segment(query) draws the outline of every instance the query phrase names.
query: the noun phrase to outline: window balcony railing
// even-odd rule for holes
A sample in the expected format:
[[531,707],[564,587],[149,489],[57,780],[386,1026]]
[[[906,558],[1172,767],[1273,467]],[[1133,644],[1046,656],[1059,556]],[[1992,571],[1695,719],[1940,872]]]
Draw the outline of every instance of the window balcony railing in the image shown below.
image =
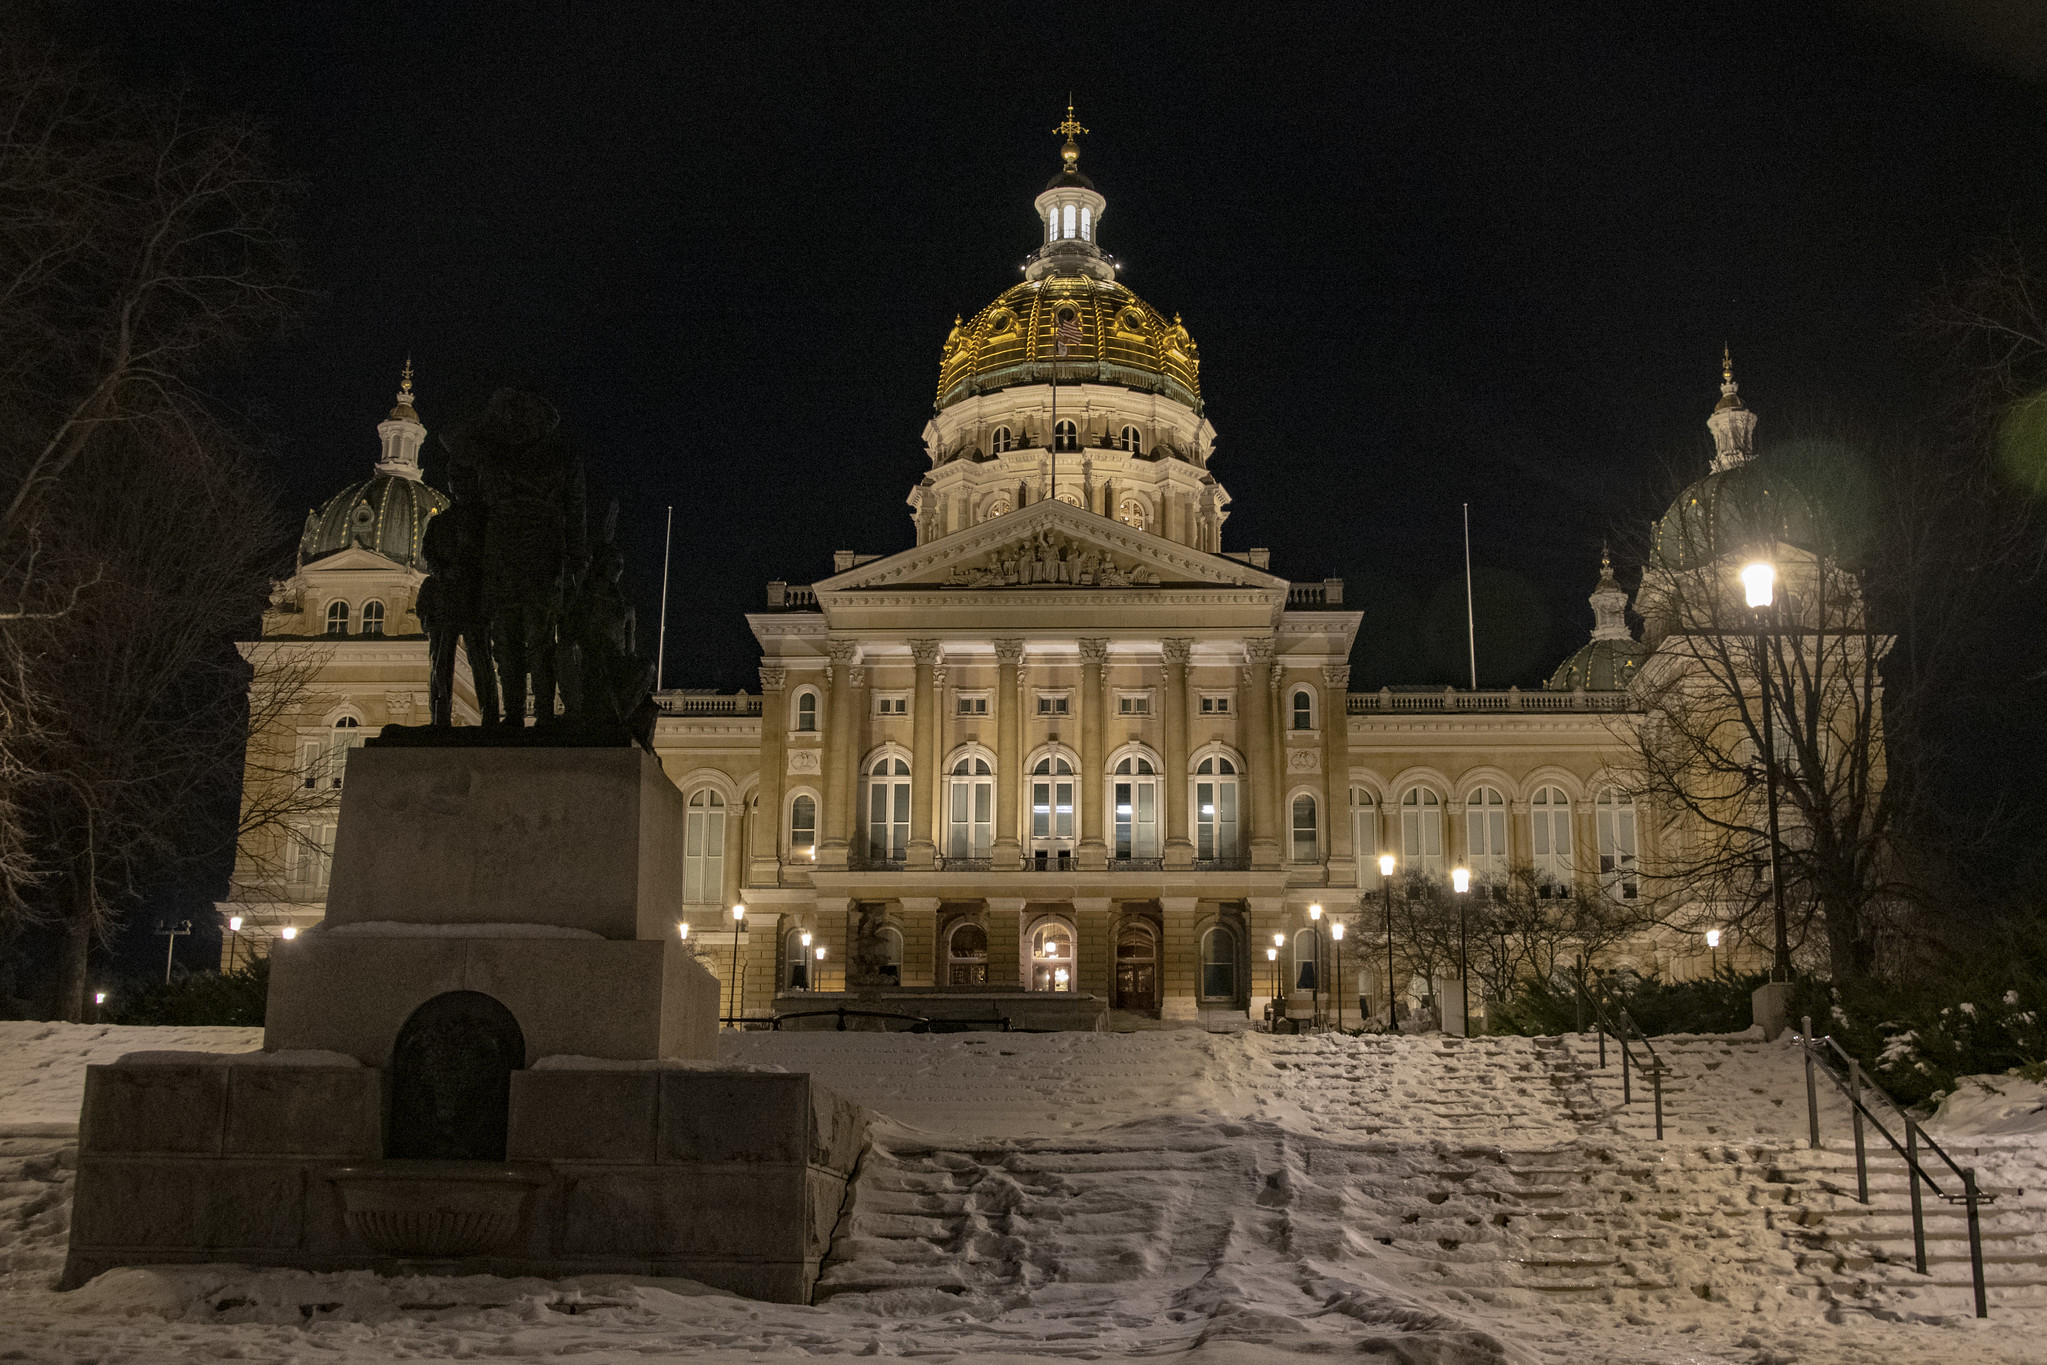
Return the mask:
[[1199,872],[1224,872],[1245,871],[1249,869],[1250,863],[1248,856],[1238,855],[1229,857],[1198,858],[1193,861],[1193,870]]
[[1126,857],[1109,859],[1109,870],[1113,872],[1160,872],[1164,870],[1165,860],[1161,857]]
[[942,857],[937,860],[937,870],[944,872],[986,872],[992,870],[993,859],[989,857]]
[[907,863],[902,859],[893,859],[863,855],[855,855],[849,858],[848,869],[857,872],[898,872],[905,869]]
[[1071,872],[1078,868],[1071,850],[1062,850],[1054,854],[1049,851],[1042,850],[1025,855],[1020,869],[1026,872]]

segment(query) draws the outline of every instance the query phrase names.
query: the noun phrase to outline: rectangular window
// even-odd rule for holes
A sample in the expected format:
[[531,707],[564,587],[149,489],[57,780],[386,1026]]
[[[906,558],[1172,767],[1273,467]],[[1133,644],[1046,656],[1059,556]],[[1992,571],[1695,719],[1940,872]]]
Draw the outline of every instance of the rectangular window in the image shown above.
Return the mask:
[[1065,716],[1069,714],[1069,693],[1040,693],[1037,697],[1037,714],[1041,716]]
[[1118,714],[1125,716],[1147,716],[1151,714],[1150,692],[1121,694],[1118,698]]
[[322,891],[328,886],[336,829],[333,824],[297,828],[289,837],[286,854],[286,881],[293,886]]
[[1231,698],[1227,695],[1203,695],[1200,699],[1200,713],[1204,715],[1220,715],[1229,714],[1231,710]]
[[898,694],[878,694],[876,700],[876,713],[884,716],[907,716],[908,704],[908,695]]
[[987,716],[989,696],[984,693],[974,694],[961,693],[956,696],[956,716]]

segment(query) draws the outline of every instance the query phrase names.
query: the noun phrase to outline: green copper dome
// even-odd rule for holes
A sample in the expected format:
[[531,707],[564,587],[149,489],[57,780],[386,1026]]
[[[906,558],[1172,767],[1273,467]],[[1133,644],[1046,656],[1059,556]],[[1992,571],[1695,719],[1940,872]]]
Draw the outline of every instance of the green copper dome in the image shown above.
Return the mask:
[[308,515],[297,554],[301,567],[357,545],[411,568],[417,568],[421,541],[429,518],[449,505],[448,497],[417,479],[400,474],[380,473],[343,489]]
[[1698,480],[1681,492],[1655,527],[1653,552],[1656,563],[1666,569],[1689,570],[1776,543],[1815,549],[1815,517],[1806,495],[1764,461],[1749,458]]
[[1595,639],[1587,643],[1560,665],[1545,684],[1545,691],[1571,691],[1582,688],[1588,691],[1618,691],[1627,689],[1649,651],[1648,645],[1634,639]]

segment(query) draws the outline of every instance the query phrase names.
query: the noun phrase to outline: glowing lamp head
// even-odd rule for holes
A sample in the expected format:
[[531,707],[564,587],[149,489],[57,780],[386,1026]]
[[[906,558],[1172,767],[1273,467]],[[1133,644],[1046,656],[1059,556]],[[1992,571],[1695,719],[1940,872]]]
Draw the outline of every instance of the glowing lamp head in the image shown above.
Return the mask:
[[744,905],[734,905],[731,911],[732,917],[736,923],[744,920],[746,910]]
[[1717,948],[1720,944],[1723,931],[1716,929],[1706,931],[1705,936],[1709,948]]
[[1276,962],[1278,952],[1278,948],[1268,948],[1266,952],[1269,962]]
[[803,947],[808,948],[813,944],[813,934],[809,931],[803,931],[800,936],[800,941]]
[[1321,904],[1310,904],[1308,911],[1311,920],[1319,922],[1322,916],[1323,910]]
[[104,1005],[108,994],[104,991],[95,992],[94,1001],[95,1005]]
[[1277,931],[1273,936],[1273,941],[1275,949],[1285,945],[1285,934]]
[[680,939],[687,940],[690,931],[690,927],[687,921],[680,921],[678,924],[678,933]]
[[1396,861],[1394,855],[1384,854],[1379,857],[1379,867],[1383,877],[1391,877],[1394,872]]
[[229,926],[231,933],[238,933],[243,924],[243,920],[241,916],[232,916],[229,920]]
[[1331,934],[1333,941],[1340,942],[1344,939],[1345,933],[1345,924],[1333,921],[1331,927]]
[[1470,886],[1470,873],[1468,869],[1459,867],[1452,870],[1452,876],[1453,890],[1458,893],[1468,893]]
[[817,961],[822,962],[826,956],[826,948],[822,946],[814,948],[814,956]]
[[293,940],[297,935],[298,931],[295,926],[287,925],[281,929],[280,934],[282,938],[287,941]]
[[1746,603],[1752,609],[1766,608],[1772,605],[1774,594],[1775,568],[1767,562],[1759,561],[1745,566],[1739,574],[1744,587]]

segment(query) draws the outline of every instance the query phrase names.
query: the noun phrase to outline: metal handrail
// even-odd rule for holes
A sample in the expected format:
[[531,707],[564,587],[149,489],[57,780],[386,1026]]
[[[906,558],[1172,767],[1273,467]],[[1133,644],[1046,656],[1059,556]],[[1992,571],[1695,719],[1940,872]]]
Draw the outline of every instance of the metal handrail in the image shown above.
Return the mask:
[[913,1020],[913,1027],[905,1031],[915,1033],[928,1032],[932,1021],[925,1016],[892,1011],[858,1009],[841,1007],[799,1011],[786,1011],[774,1013],[770,1022],[771,1031],[779,1031],[784,1019],[837,1016],[837,1031],[846,1031],[846,1018],[851,1017],[868,1017]]
[[[1623,1026],[1617,1028],[1607,1014],[1601,999],[1592,993],[1582,973],[1570,973],[1571,979],[1580,999],[1591,1006],[1599,1038],[1600,1068],[1606,1067],[1605,1039],[1610,1033],[1621,1046],[1622,1062],[1623,1104],[1632,1104],[1631,1070],[1640,1070],[1651,1077],[1653,1095],[1656,1137],[1658,1141],[1664,1140],[1663,1079],[1670,1069],[1657,1053],[1645,1033],[1624,1006],[1616,1004]],[[1629,1044],[1627,1029],[1631,1030],[1650,1058],[1647,1067],[1635,1060]]]
[[[1857,1166],[1858,1202],[1869,1205],[1867,1162],[1863,1123],[1867,1119],[1907,1164],[1917,1274],[1928,1275],[1920,1184],[1922,1179],[1938,1198],[1965,1207],[1970,1247],[1976,1318],[1987,1318],[1987,1294],[1982,1254],[1979,1210],[1982,1204],[1995,1202],[1996,1196],[1979,1191],[1974,1168],[1961,1168],[1900,1104],[1876,1083],[1866,1080],[1859,1061],[1846,1052],[1831,1035],[1814,1037],[1811,1016],[1805,1016],[1799,1042],[1805,1066],[1809,1117],[1809,1146],[1820,1149],[1815,1063],[1850,1103]],[[1922,1140],[1954,1174],[1960,1185],[1960,1193],[1944,1192],[1917,1158]],[[1861,1098],[1866,1089],[1882,1099],[1905,1125],[1905,1142],[1901,1144]],[[1847,1065],[1848,1078],[1845,1082],[1829,1063],[1822,1042]]]

